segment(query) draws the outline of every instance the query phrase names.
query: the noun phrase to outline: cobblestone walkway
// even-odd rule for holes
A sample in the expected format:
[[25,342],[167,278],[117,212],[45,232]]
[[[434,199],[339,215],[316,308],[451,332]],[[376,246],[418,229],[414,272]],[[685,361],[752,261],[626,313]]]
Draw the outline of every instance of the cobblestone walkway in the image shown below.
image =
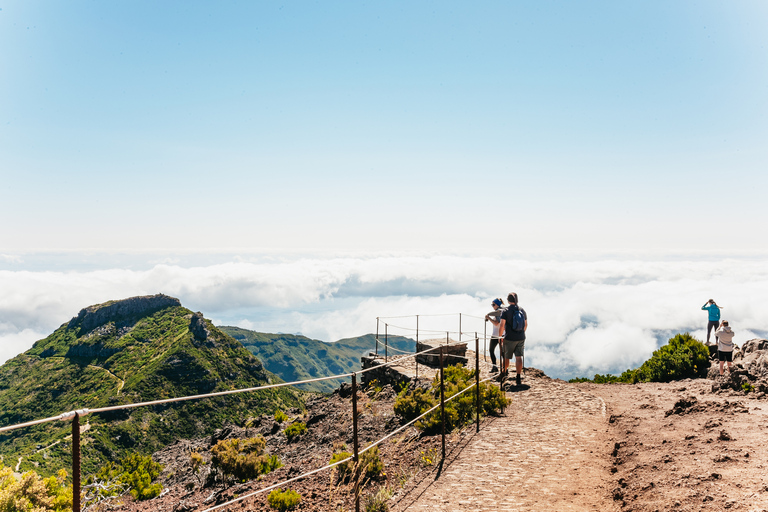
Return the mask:
[[525,378],[521,389],[513,388],[506,395],[513,400],[503,416],[488,419],[477,434],[473,428],[452,446],[443,468],[406,495],[398,498],[394,510],[414,512],[427,511],[605,511],[618,510],[609,496],[610,449],[607,445],[607,421],[603,400],[568,384],[543,378]]

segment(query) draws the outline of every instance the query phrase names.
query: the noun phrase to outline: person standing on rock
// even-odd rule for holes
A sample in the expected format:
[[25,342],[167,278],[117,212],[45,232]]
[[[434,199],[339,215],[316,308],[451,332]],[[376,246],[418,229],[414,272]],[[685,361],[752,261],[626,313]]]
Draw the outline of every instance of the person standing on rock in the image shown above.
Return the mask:
[[491,360],[493,366],[491,372],[494,373],[498,371],[496,359],[495,350],[499,343],[500,333],[499,329],[500,323],[500,317],[503,312],[503,301],[501,298],[497,298],[492,301],[493,311],[485,315],[485,321],[490,321],[493,326],[493,331],[489,347]]
[[516,293],[510,292],[507,299],[509,306],[502,314],[500,322],[499,331],[504,333],[502,344],[502,349],[504,353],[503,368],[499,378],[502,380],[508,376],[508,368],[510,360],[514,354],[516,366],[516,385],[521,386],[521,374],[523,366],[524,349],[524,345],[526,337],[525,333],[528,324],[526,312],[518,306],[518,299]]
[[[720,308],[713,299],[709,299],[701,309],[709,311],[708,312],[707,339],[706,342],[708,346],[710,343],[710,334],[713,329],[717,330],[719,326],[720,316]],[[716,335],[717,338],[717,332]]]
[[724,363],[728,362],[728,371],[731,372],[732,354],[734,347],[733,340],[734,334],[729,325],[728,321],[723,320],[716,332],[717,345],[718,349],[719,371],[721,377],[724,373]]

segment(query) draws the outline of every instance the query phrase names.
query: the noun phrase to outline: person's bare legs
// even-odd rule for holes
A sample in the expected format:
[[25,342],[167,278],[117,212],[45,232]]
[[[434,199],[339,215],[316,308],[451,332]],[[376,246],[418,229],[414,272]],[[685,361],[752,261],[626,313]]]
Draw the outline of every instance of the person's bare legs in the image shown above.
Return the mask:
[[[720,362],[719,360],[719,374],[722,376],[724,373],[724,365],[725,361],[721,360]],[[729,372],[730,370],[730,364],[729,366]]]

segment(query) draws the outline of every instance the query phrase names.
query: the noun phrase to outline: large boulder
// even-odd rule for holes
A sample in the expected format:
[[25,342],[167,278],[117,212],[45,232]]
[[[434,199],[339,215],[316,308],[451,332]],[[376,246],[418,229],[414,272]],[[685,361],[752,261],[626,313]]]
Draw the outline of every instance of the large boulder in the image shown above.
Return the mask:
[[719,376],[719,363],[715,359],[708,373],[708,378],[714,380],[713,391],[725,389],[731,389],[739,391],[753,390],[760,395],[768,394],[768,339],[751,339],[743,344],[741,348],[734,347],[732,370],[729,374],[726,368],[723,376]]

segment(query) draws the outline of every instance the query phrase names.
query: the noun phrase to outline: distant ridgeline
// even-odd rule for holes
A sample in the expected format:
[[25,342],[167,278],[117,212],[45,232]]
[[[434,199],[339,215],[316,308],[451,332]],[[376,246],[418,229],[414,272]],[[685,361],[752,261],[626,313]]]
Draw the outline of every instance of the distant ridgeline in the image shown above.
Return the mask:
[[[109,302],[82,309],[77,316],[26,352],[0,366],[0,427],[53,416],[79,408],[93,408],[257,386],[278,380],[249,351],[202,316],[183,307],[178,299],[161,294]],[[81,421],[86,430],[82,433],[83,473],[88,474],[108,461],[118,459],[129,452],[151,453],[180,438],[194,438],[209,435],[226,421],[242,425],[248,417],[302,406],[301,393],[291,387],[270,390],[85,416]],[[45,476],[71,464],[71,423],[54,422],[0,434],[0,454],[5,465],[15,467],[20,457],[19,471],[34,469]]]
[[[376,349],[375,335],[369,334],[358,337],[343,339],[330,343],[312,339],[300,335],[260,333],[236,327],[222,326],[218,328],[238,340],[263,363],[268,370],[287,382],[361,371],[361,356]],[[400,354],[391,348],[414,353],[416,345],[413,339],[397,336],[389,336],[387,341],[390,348],[389,357],[395,357]],[[305,389],[322,392],[331,392],[339,386],[341,381],[336,379],[304,385]],[[384,346],[379,346],[379,352],[384,353]]]

